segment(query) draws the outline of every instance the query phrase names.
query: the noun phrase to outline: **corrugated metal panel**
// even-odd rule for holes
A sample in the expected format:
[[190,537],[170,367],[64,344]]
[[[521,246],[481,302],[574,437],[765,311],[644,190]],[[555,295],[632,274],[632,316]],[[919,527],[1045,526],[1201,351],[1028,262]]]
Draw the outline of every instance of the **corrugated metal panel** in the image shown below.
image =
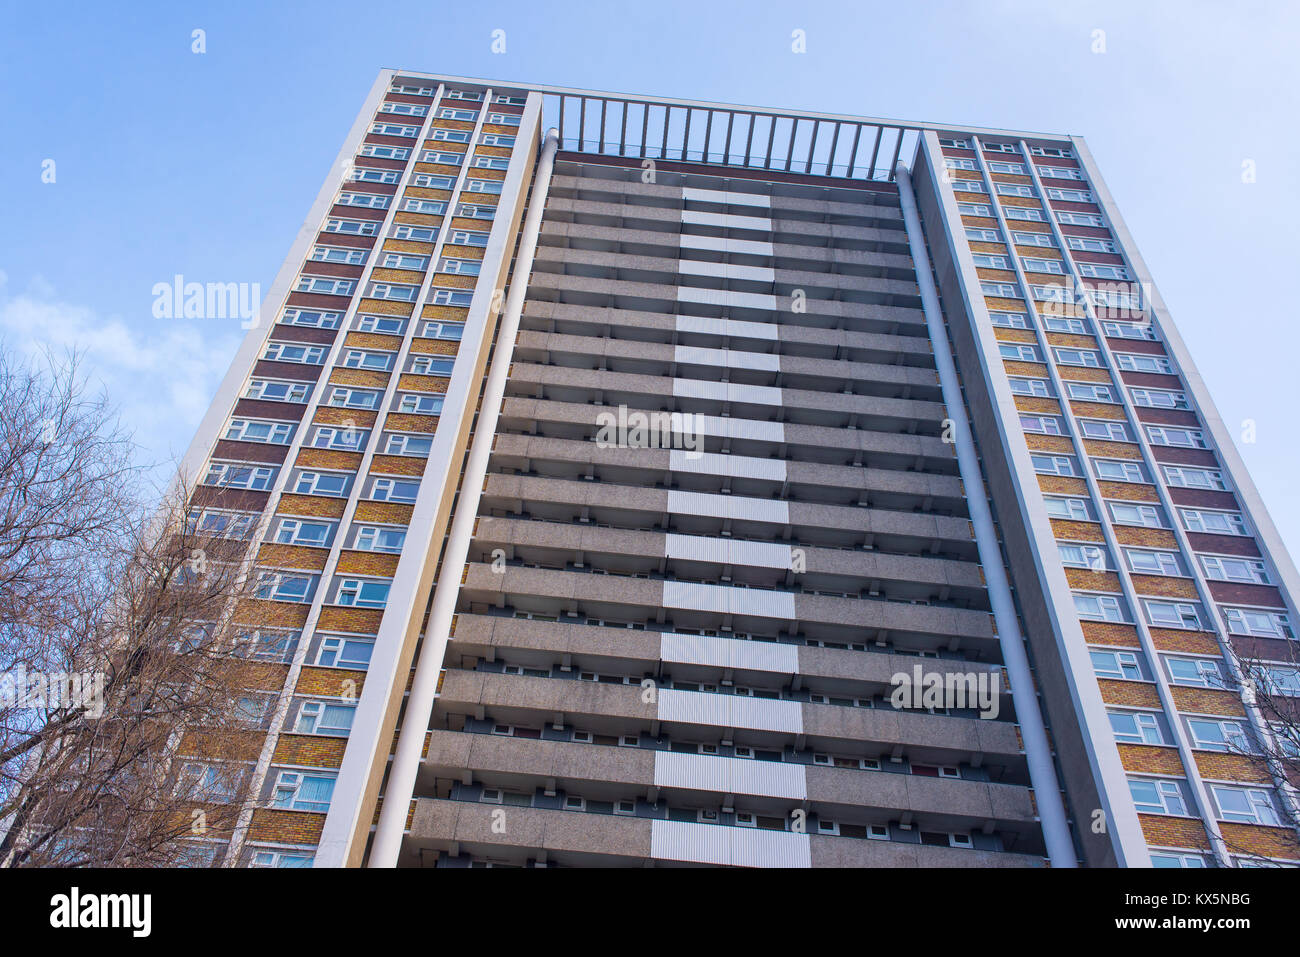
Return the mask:
[[685,635],[664,632],[661,636],[660,657],[665,662],[677,662],[748,670],[765,671],[786,675],[799,673],[797,646],[771,642],[742,640],[715,636]]
[[774,340],[778,338],[778,330],[776,324],[683,315],[677,315],[675,328],[679,331],[728,336]]
[[746,828],[657,820],[653,820],[651,830],[651,856],[658,859],[750,867],[812,867],[809,835]]
[[728,229],[741,229],[766,232],[770,232],[772,227],[772,220],[767,217],[748,216],[716,213],[683,209],[681,215],[681,223],[706,225]]
[[782,459],[766,459],[749,456],[714,453],[702,453],[692,457],[682,450],[672,450],[670,454],[670,470],[705,474],[738,477],[749,477],[783,482],[787,477],[787,463]]
[[674,489],[668,492],[668,509],[669,513],[700,515],[753,520],[783,524],[789,521],[789,509],[786,501],[678,490]]
[[665,536],[665,557],[714,562],[725,564],[788,569],[792,563],[792,546],[774,543],[757,542],[670,533]]
[[678,260],[678,274],[769,283],[775,282],[775,270],[771,267],[756,266],[698,260]]
[[[780,360],[778,355],[741,350],[724,349],[696,346],[676,345],[674,355],[675,361],[714,367],[723,366],[731,368],[751,369],[765,371],[780,371]],[[778,394],[780,390],[772,389]]]
[[792,619],[796,617],[794,595],[790,593],[728,586],[675,581],[666,581],[664,585],[663,602],[665,608],[678,608],[738,615],[752,615],[782,619]]
[[663,689],[658,692],[657,715],[660,721],[675,721],[724,728],[744,728],[789,733],[802,733],[802,708],[799,702],[752,698],[745,696]]
[[774,257],[774,246],[771,242],[698,235],[683,233],[679,237],[679,248],[735,253],[747,255],[770,257]]
[[[779,406],[783,403],[782,390],[778,388],[741,383],[724,383],[701,380],[676,378],[673,383],[673,394],[677,397],[710,399],[725,402]],[[718,361],[701,359],[691,360],[712,367],[717,366],[725,354],[717,353]],[[735,362],[730,365],[735,368]]]
[[693,419],[697,431],[706,435],[767,441],[780,443],[785,441],[784,425],[779,422],[762,421],[710,415],[696,414]]
[[655,786],[714,791],[724,794],[765,795],[783,799],[802,800],[808,796],[805,766],[797,764],[707,755],[666,752],[656,752],[654,782]]

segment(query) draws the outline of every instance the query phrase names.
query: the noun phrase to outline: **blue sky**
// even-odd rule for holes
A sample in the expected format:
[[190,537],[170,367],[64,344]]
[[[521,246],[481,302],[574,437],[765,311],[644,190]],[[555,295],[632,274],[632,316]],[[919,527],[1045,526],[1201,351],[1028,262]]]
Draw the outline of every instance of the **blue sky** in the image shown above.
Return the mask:
[[[152,317],[152,286],[179,273],[191,281],[271,283],[378,69],[388,67],[738,103],[1085,135],[1227,424],[1255,421],[1255,441],[1238,445],[1286,542],[1300,545],[1300,503],[1291,497],[1300,332],[1276,288],[1297,275],[1294,225],[1300,216],[1300,65],[1300,5],[1291,3],[1027,2],[1012,0],[770,3],[481,3],[405,2],[37,4],[8,1],[0,14],[0,178],[7,186],[0,257],[0,336],[17,348],[79,346],[93,375],[107,387],[149,461],[166,462],[182,454],[242,335],[237,320],[160,320]],[[192,30],[206,31],[206,54],[191,53]],[[794,29],[806,31],[807,53],[790,52]],[[506,30],[506,52],[491,52],[492,31]],[[42,163],[55,160],[55,183],[42,183]],[[1256,182],[1242,182],[1243,162],[1253,160]],[[1104,31],[1105,52],[1094,52],[1097,30]]]

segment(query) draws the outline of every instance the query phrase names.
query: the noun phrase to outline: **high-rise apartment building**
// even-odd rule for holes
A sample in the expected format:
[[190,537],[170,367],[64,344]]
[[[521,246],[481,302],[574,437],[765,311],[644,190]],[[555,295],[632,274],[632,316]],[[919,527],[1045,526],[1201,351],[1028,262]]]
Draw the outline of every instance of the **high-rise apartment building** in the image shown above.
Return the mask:
[[[793,866],[1218,866],[1297,858],[1293,792],[1282,769],[1233,745],[1269,737],[1270,725],[1239,681],[1238,648],[1267,663],[1291,661],[1297,575],[1081,138],[609,94],[383,70],[186,458],[199,523],[253,533],[260,594],[241,611],[278,677],[260,692],[261,759],[248,772],[253,801],[233,838],[212,843],[212,860],[234,866],[427,866],[719,864]],[[1300,693],[1294,674],[1278,664],[1276,686]]]

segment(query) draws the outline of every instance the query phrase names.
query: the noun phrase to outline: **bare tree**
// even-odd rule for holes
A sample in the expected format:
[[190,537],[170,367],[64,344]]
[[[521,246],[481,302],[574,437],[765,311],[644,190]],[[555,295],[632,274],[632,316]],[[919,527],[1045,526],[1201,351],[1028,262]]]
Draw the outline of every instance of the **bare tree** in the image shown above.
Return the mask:
[[201,524],[192,519],[187,482],[180,482],[159,501],[147,492],[131,446],[103,395],[90,395],[77,371],[76,357],[30,365],[0,353],[0,614],[0,866],[155,866],[187,862],[233,828],[261,739],[251,727],[247,691],[263,677],[232,617],[251,587],[245,572],[248,529]]

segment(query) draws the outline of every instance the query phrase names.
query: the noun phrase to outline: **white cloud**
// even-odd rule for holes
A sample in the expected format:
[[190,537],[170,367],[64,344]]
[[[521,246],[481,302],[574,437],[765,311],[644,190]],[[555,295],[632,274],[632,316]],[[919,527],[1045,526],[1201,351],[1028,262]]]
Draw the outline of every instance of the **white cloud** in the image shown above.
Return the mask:
[[143,463],[169,465],[182,456],[238,346],[240,335],[205,320],[157,320],[149,316],[133,327],[118,316],[102,317],[92,308],[63,301],[43,278],[35,276],[23,294],[7,295],[5,274],[0,270],[0,337],[7,349],[34,356],[45,348],[60,354],[71,348],[81,353],[81,369],[93,386],[105,388],[111,402],[120,410],[122,423],[135,437]]

